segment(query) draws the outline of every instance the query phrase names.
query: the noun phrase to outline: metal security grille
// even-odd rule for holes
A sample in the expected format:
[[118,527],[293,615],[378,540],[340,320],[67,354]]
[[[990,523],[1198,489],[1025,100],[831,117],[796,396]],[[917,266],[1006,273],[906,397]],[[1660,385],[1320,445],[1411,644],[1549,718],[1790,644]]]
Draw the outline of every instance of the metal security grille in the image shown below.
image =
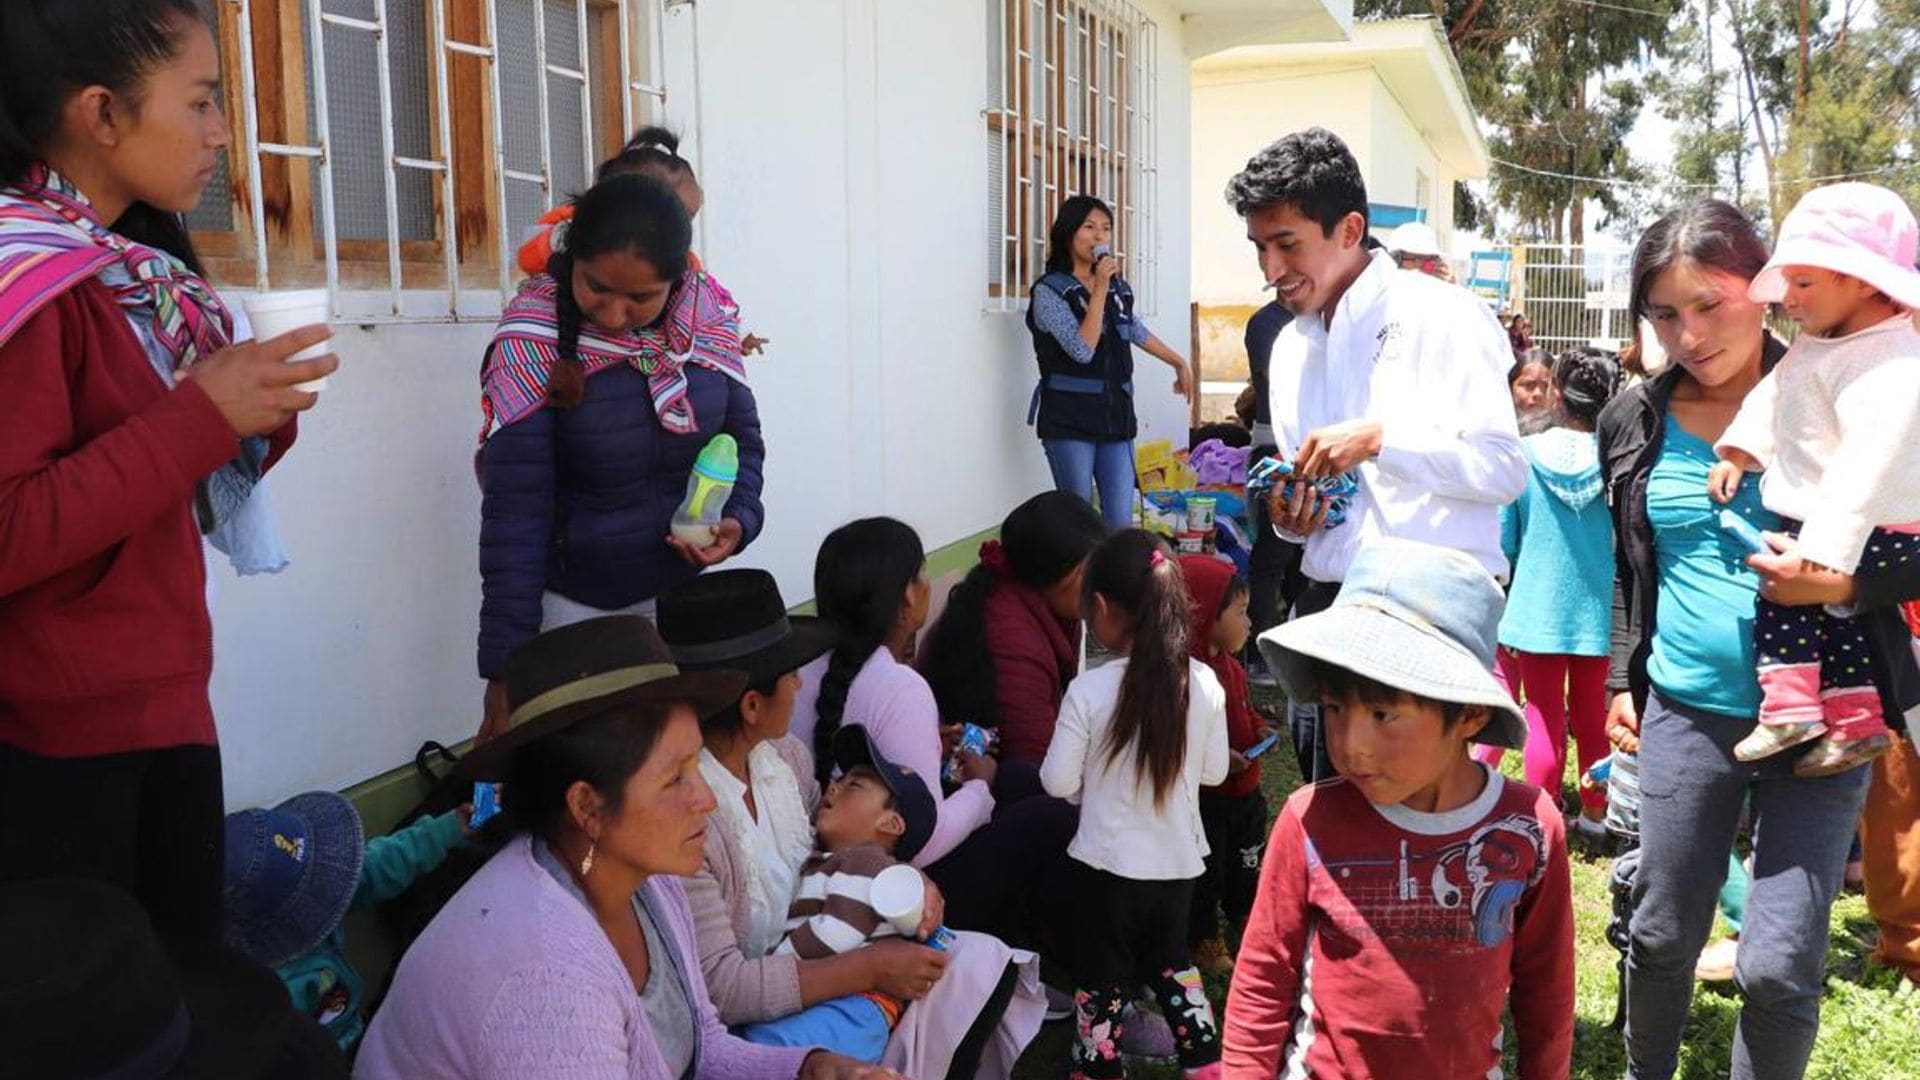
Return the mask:
[[988,0],[991,103],[987,113],[989,306],[1008,312],[1025,307],[1027,287],[1044,269],[1048,231],[1057,208],[1067,198],[1081,193],[1096,195],[1116,210],[1114,247],[1143,306],[1151,307],[1158,259],[1152,236],[1157,205],[1156,133],[1153,107],[1158,85],[1158,45],[1156,24],[1123,0]]
[[[621,131],[660,117],[667,93],[661,78],[663,25],[667,9],[691,6],[692,0],[302,0],[298,16],[305,52],[307,140],[295,142],[262,139],[261,75],[256,69],[254,0],[225,0],[233,15],[244,139],[232,151],[244,166],[253,285],[272,289],[262,165],[270,158],[291,159],[313,165],[313,230],[337,316],[340,312],[342,241],[367,241],[384,247],[388,301],[384,319],[406,319],[403,297],[403,243],[437,240],[445,275],[446,311],[433,318],[461,318],[456,162],[485,160],[488,190],[482,212],[493,222],[494,251],[481,261],[497,267],[502,295],[512,291],[515,249],[526,226],[552,205],[587,185],[602,148],[596,145],[596,107],[604,119],[615,104],[596,92],[592,59],[616,50],[589,30],[609,12],[617,24],[618,114]],[[456,56],[483,61],[487,136],[484,154],[457,144],[451,69]],[[449,37],[449,6],[478,12],[485,42]],[[199,227],[219,227],[233,216],[205,208],[191,219]],[[459,101],[463,115],[483,102]]]

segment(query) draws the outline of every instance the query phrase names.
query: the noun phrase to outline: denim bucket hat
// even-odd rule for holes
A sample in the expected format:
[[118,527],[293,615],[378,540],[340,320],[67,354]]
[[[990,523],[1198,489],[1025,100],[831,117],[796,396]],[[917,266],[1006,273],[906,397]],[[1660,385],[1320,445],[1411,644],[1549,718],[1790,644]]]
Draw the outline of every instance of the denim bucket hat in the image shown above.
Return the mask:
[[1262,655],[1289,697],[1300,702],[1316,700],[1312,661],[1320,660],[1413,695],[1437,701],[1489,707],[1492,717],[1474,740],[1493,746],[1521,749],[1527,732],[1524,715],[1494,673],[1498,627],[1506,601],[1498,584],[1478,561],[1461,552],[1421,542],[1383,538],[1371,540],[1357,553],[1336,599],[1326,611],[1282,624],[1258,638]]
[[336,793],[316,791],[295,796],[270,810],[256,808],[227,815],[223,900],[227,921],[225,943],[264,965],[276,968],[318,948],[341,923],[358,887],[365,847],[361,819],[351,802]]

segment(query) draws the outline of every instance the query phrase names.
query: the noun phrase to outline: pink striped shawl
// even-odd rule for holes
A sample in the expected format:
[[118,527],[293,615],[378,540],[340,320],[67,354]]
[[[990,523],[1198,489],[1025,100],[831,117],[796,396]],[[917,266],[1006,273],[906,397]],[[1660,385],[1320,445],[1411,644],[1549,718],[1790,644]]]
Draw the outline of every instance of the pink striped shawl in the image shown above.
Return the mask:
[[[747,379],[741,356],[737,306],[725,289],[704,271],[690,270],[676,284],[665,319],[657,326],[610,337],[589,324],[582,325],[577,350],[586,377],[626,362],[648,377],[653,402],[662,429],[684,435],[696,430],[684,366],[691,363],[714,370],[745,386]],[[546,404],[548,378],[560,355],[557,319],[557,282],[543,273],[526,281],[504,311],[482,372],[482,408],[487,421],[480,439],[531,414]]]

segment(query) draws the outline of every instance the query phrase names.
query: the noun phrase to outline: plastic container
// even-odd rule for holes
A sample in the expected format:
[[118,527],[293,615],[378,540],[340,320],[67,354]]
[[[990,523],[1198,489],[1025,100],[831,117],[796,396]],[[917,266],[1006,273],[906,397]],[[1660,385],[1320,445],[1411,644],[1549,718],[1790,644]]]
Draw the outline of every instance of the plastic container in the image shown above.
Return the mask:
[[1214,497],[1191,495],[1186,500],[1186,515],[1187,531],[1205,534],[1209,534],[1214,530],[1217,508],[1217,501]]
[[699,454],[690,473],[685,497],[673,516],[670,529],[673,536],[694,547],[704,548],[713,544],[717,528],[738,476],[738,448],[733,436],[723,433],[713,437]]
[[[255,340],[263,341],[302,327],[317,324],[331,324],[330,296],[326,289],[307,289],[247,294],[240,301],[252,327]],[[317,358],[331,352],[330,339],[305,348],[287,359],[289,363]],[[328,380],[324,378],[296,385],[295,389],[307,392],[319,392],[326,388]]]

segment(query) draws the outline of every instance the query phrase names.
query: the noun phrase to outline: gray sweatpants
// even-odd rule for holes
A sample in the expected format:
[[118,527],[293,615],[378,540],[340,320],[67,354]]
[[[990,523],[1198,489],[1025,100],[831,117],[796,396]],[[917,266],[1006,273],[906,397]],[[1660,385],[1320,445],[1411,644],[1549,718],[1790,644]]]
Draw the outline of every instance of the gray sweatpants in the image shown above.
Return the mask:
[[1656,691],[1649,699],[1641,724],[1640,780],[1642,857],[1635,887],[1627,981],[1627,1046],[1632,1080],[1668,1080],[1674,1075],[1693,990],[1693,965],[1708,939],[1744,800],[1751,799],[1753,873],[1734,978],[1745,1002],[1735,1034],[1730,1075],[1735,1080],[1802,1078],[1818,1029],[1830,906],[1839,890],[1849,847],[1864,801],[1871,770],[1862,767],[1831,778],[1803,779],[1792,776],[1793,752],[1748,765],[1733,759],[1732,747],[1753,729],[1755,723],[1664,702]]

